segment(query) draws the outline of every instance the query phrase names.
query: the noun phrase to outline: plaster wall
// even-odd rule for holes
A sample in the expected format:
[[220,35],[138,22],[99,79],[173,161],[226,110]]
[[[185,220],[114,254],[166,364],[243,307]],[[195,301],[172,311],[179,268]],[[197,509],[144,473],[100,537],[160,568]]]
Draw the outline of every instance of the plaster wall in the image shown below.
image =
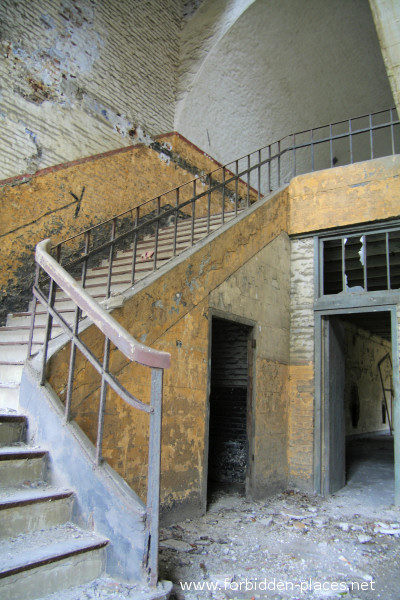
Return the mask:
[[[210,307],[249,317],[244,296],[251,305],[250,315],[257,323],[257,374],[254,380],[254,405],[259,421],[254,427],[254,478],[252,491],[255,495],[283,488],[286,480],[286,420],[288,353],[288,279],[289,245],[286,230],[286,193],[282,192],[262,205],[254,212],[204,243],[200,249],[183,257],[177,266],[134,295],[114,315],[138,340],[171,353],[172,365],[164,374],[164,404],[161,490],[164,513],[172,520],[179,511],[179,516],[205,511],[207,416]],[[148,419],[123,403],[111,392],[107,405],[104,438],[104,454],[116,470],[142,497],[145,491],[147,467]],[[82,359],[78,356],[73,411],[79,414],[78,422],[91,439],[95,439],[95,414],[98,396],[92,371]],[[149,373],[143,368],[125,362],[113,351],[111,362],[113,372],[119,373],[120,381],[137,397],[148,402]],[[52,358],[49,370],[51,384],[62,399],[65,394],[65,380],[69,353],[66,347]],[[93,351],[100,354],[102,345],[100,336],[90,328],[82,337]]]
[[[383,338],[373,335],[346,322],[345,327],[346,338],[345,389],[345,405],[346,435],[352,435],[380,431],[390,431],[387,419],[385,425],[382,421],[382,409],[383,395],[378,367],[378,363],[388,352],[391,356],[391,343]],[[389,388],[392,384],[392,376],[388,361],[382,364],[382,374],[385,386]],[[352,413],[355,409],[358,417],[356,427],[352,421]],[[385,394],[390,412],[390,393]]]
[[[196,49],[194,40],[188,51],[193,63],[198,69],[195,77],[189,72],[190,82],[181,74],[180,87],[186,86],[185,96],[180,93],[174,128],[221,161],[225,163],[294,132],[388,108],[394,103],[369,5],[367,0],[347,0],[294,2],[290,0],[257,0],[241,5],[245,9],[229,29],[214,37],[212,46],[203,60],[202,48],[208,48],[208,39]],[[206,31],[209,15],[215,13],[217,20],[219,9],[223,6],[228,16],[235,2],[206,2],[188,25],[199,30],[202,21]]]
[[182,3],[172,0],[152,0],[145,2],[129,2],[125,0],[102,0],[94,3],[89,0],[18,0],[3,0],[0,5],[1,38],[0,71],[1,84],[0,95],[0,179],[27,172],[32,173],[44,167],[144,141],[150,136],[172,130],[173,126]]
[[221,285],[210,294],[209,305],[228,317],[249,319],[254,322],[255,332],[256,348],[253,358],[254,381],[253,386],[252,434],[250,455],[253,459],[251,466],[250,494],[254,497],[261,497],[285,488],[287,479],[287,440],[289,337],[289,278],[290,246],[288,236],[284,232],[233,274]]
[[371,11],[373,16],[387,72],[391,87],[394,100],[398,111],[400,111],[400,4],[394,0],[370,0]]
[[[137,206],[163,193],[161,205],[175,205],[176,195],[174,191],[169,194],[165,192],[197,177],[196,188],[198,192],[202,191],[201,175],[219,168],[218,164],[178,134],[166,134],[149,143],[132,146],[41,170],[33,175],[26,174],[0,182],[0,246],[3,267],[0,273],[0,320],[9,312],[26,309],[30,299],[34,273],[34,247],[40,241],[49,237],[55,244],[87,228]],[[189,198],[194,186],[190,184],[179,191],[181,201]],[[149,202],[147,206],[141,208],[141,216],[155,209],[157,204]],[[220,211],[220,192],[213,194],[212,202],[217,202]],[[130,213],[124,218],[130,222],[136,213]],[[217,171],[213,178],[220,176]]]
[[[254,459],[251,493],[255,496],[265,495],[286,485],[313,491],[314,409],[314,246],[312,236],[317,231],[343,225],[366,223],[398,216],[400,208],[399,157],[393,157],[298,177],[286,188],[264,200],[233,224],[229,224],[196,247],[181,256],[170,270],[164,270],[128,294],[124,306],[114,311],[114,316],[141,342],[171,353],[171,369],[165,371],[162,467],[162,499],[165,512],[172,520],[177,511],[181,515],[204,511],[207,450],[207,411],[210,309],[235,317],[249,319],[256,324],[256,337],[253,409],[253,447]],[[107,404],[104,444],[104,454],[116,470],[143,496],[145,488],[146,474],[148,422],[111,393]],[[78,356],[73,409],[79,423],[91,439],[95,438],[98,384],[86,362]],[[112,371],[130,391],[143,401],[149,399],[149,375],[144,368],[129,364],[113,350],[111,362]],[[67,346],[52,357],[49,368],[50,382],[59,396],[64,399],[69,350]],[[99,357],[103,346],[101,337],[90,327],[81,337]],[[290,233],[306,233],[305,237],[288,239]]]

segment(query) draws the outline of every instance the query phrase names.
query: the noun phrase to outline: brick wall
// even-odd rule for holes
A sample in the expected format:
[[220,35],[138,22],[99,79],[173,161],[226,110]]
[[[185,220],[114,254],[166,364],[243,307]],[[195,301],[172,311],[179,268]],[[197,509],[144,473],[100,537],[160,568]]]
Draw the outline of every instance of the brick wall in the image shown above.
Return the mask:
[[181,0],[149,0],[145,2],[129,2],[125,0],[63,0],[56,2],[49,0],[3,0],[0,4],[0,20],[2,27],[0,47],[0,76],[2,83],[0,99],[0,179],[24,172],[32,173],[43,167],[131,144],[152,135],[173,130],[173,121],[181,10]]

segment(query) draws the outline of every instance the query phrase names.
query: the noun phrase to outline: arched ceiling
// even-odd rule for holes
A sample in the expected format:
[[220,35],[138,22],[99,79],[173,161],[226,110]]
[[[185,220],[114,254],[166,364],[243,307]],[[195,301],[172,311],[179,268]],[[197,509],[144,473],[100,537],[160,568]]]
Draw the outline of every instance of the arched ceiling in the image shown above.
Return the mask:
[[368,1],[364,0],[257,0],[250,1],[207,0],[200,7],[183,31],[181,71],[175,123],[175,129],[211,155],[224,163],[293,132],[387,108],[394,104]]

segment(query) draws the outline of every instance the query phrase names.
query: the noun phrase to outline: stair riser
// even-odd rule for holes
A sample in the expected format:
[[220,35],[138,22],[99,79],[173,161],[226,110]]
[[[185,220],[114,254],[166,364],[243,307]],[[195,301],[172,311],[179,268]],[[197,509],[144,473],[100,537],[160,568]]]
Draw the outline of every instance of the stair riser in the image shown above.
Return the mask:
[[[25,329],[15,329],[11,331],[3,330],[0,329],[0,342],[28,342],[29,338],[29,330]],[[34,335],[33,339],[34,343],[38,344],[42,344],[44,340],[45,333],[45,329],[34,330]],[[52,332],[52,337],[58,336],[62,331],[60,327],[53,327]]]
[[55,562],[7,577],[0,580],[0,596],[2,600],[33,600],[48,594],[55,593],[72,586],[77,586],[88,582],[102,575],[105,567],[105,549],[99,549],[80,554]]
[[[27,344],[8,344],[6,345],[0,345],[0,362],[5,361],[25,361],[27,354]],[[34,353],[41,348],[42,345],[36,344],[32,346],[32,353]]]
[[71,519],[73,500],[71,496],[67,498],[50,500],[0,510],[0,539],[5,539],[8,537],[14,537],[27,531],[31,532],[64,524]]
[[46,456],[38,458],[3,460],[0,461],[0,481],[2,486],[11,485],[17,485],[27,481],[33,482],[36,481],[42,481],[46,479],[47,463]]
[[26,422],[0,422],[0,447],[8,446],[15,443],[25,441],[26,433]]
[[6,409],[4,408],[18,410],[19,404],[19,386],[17,387],[8,388],[6,387],[0,387],[0,409]]
[[0,364],[0,380],[2,383],[15,382],[20,382],[23,369],[23,365],[6,365]]
[[[18,314],[14,315],[9,315],[7,318],[7,326],[11,327],[22,326],[31,326],[31,315],[22,316],[18,316]],[[47,314],[39,314],[35,316],[35,325],[45,325],[47,322]],[[68,322],[73,322],[73,313],[67,313],[62,317]],[[42,308],[39,310],[43,310]]]

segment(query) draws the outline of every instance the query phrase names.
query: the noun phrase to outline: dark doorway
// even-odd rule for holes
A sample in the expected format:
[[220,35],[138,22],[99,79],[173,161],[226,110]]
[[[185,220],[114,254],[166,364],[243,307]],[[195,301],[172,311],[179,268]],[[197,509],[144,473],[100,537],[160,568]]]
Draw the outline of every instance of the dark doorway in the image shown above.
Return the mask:
[[386,310],[371,313],[363,312],[337,315],[325,318],[323,327],[324,359],[323,393],[324,435],[323,461],[325,466],[323,480],[323,494],[335,493],[345,487],[362,495],[370,487],[375,482],[382,494],[383,489],[388,490],[387,504],[393,503],[394,480],[393,475],[393,450],[392,421],[394,391],[392,381],[391,313]]
[[250,385],[251,341],[252,327],[239,323],[219,318],[212,318],[212,325],[210,394],[209,401],[209,441],[208,464],[208,484],[207,488],[209,500],[219,492],[234,492],[245,493],[248,472],[249,436],[249,411]]

